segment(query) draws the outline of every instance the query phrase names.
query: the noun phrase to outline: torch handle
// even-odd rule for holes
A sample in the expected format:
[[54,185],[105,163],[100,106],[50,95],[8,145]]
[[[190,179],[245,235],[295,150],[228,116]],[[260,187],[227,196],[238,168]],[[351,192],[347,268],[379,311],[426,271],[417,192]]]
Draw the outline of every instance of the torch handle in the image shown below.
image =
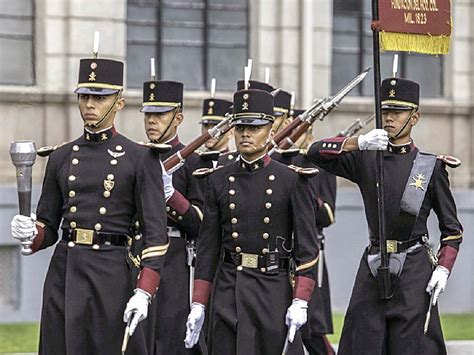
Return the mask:
[[20,214],[26,216],[30,216],[31,214],[31,191],[18,191],[19,206],[19,210]]

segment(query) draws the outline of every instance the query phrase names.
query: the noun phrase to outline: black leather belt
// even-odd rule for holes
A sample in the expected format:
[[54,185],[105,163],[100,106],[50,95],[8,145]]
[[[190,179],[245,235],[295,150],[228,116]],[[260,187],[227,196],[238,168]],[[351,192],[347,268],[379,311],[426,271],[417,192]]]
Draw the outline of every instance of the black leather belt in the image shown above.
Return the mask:
[[115,233],[99,232],[94,230],[75,228],[77,229],[63,230],[62,240],[69,242],[73,242],[77,244],[90,245],[101,245],[108,244],[116,246],[127,246],[127,239],[128,235]]
[[[417,244],[417,243],[424,244],[428,237],[424,235],[418,237],[406,240],[386,240],[387,253],[399,253],[404,252],[411,247]],[[371,238],[370,243],[370,252],[378,252],[379,248],[379,241]]]
[[[266,267],[266,257],[263,255],[243,253],[238,253],[227,250],[224,250],[224,262],[230,263],[238,267],[240,266],[248,268],[257,268],[261,269]],[[290,257],[281,257],[281,255],[278,259],[278,268],[280,269],[289,270],[290,264]]]

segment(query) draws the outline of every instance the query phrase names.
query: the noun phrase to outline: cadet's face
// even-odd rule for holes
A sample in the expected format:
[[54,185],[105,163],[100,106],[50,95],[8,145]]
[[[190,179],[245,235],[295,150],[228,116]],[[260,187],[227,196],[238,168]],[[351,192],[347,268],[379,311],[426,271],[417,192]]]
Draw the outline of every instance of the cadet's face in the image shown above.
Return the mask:
[[236,125],[234,134],[236,147],[245,159],[250,160],[254,160],[263,154],[267,149],[267,144],[273,137],[273,132],[271,123],[266,125],[259,126],[245,125]]
[[177,113],[175,118],[174,115],[176,110],[172,110],[167,112],[161,113],[145,113],[144,123],[147,136],[150,141],[155,141],[161,143],[168,141],[174,136],[176,136],[177,128],[182,121],[183,117],[182,113]]
[[407,120],[411,113],[411,110],[383,110],[382,113],[383,128],[387,131],[389,138],[399,141],[400,139],[410,137],[412,127],[417,123],[419,116],[418,112],[414,113],[410,119],[410,122],[406,126],[400,133],[400,131],[405,124]]
[[[97,95],[79,94],[78,97],[79,107],[80,113],[84,121],[84,123],[89,125],[94,124],[100,121],[110,108],[114,101],[117,95],[105,95],[103,96]],[[105,127],[110,127],[113,123],[115,117],[115,113],[123,108],[124,104],[124,99],[120,98],[116,103],[114,108],[110,112],[106,118],[98,129]]]
[[[221,151],[227,149],[229,141],[232,136],[233,130],[231,129],[223,135],[218,139],[212,138],[205,142],[205,146],[208,150],[213,151]],[[205,133],[213,127],[217,125],[216,124],[210,123],[203,123],[201,126],[201,133]]]
[[273,128],[275,131],[277,133],[287,126],[289,124],[289,120],[286,114],[278,116],[276,116],[273,124]]

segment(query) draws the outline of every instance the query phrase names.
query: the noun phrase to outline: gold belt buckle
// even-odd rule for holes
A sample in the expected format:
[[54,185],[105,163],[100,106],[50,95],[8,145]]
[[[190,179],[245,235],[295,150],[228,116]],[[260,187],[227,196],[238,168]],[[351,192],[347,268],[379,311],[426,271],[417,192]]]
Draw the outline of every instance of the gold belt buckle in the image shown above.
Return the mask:
[[398,244],[396,240],[386,240],[386,245],[387,253],[397,253],[398,251]]
[[77,244],[92,245],[93,243],[94,230],[85,229],[81,229],[77,228],[76,230],[75,228],[75,241]]
[[241,253],[241,266],[248,268],[258,268],[258,255],[254,254],[251,254]]

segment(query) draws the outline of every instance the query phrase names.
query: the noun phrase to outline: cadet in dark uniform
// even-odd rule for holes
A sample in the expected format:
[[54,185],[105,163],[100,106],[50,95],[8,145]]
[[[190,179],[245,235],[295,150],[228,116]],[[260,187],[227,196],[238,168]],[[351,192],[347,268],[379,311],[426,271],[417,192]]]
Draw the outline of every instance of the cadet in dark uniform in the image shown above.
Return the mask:
[[[217,125],[224,120],[226,116],[231,110],[232,102],[222,99],[210,98],[203,101],[203,113],[200,121],[202,133],[206,132]],[[231,129],[218,139],[210,138],[204,145],[207,152],[218,152],[222,154],[225,154],[229,152],[229,142],[232,137],[233,130]]]
[[[313,294],[309,304],[308,315],[308,322],[302,327],[301,332],[304,344],[310,355],[319,355],[334,354],[334,351],[326,336],[333,333],[333,326],[328,275],[324,254],[325,240],[323,230],[335,222],[335,208],[337,184],[336,183],[336,176],[325,171],[309,160],[307,156],[307,148],[309,144],[313,139],[311,128],[296,141],[294,147],[285,151],[279,151],[272,154],[272,158],[284,164],[288,165],[292,164],[301,167],[312,168],[316,168],[320,171],[317,175],[308,179],[309,184],[316,208],[316,225],[318,237],[318,246],[320,250],[320,259],[316,266],[318,271],[316,280],[318,285],[316,290]],[[296,117],[305,111],[296,109],[290,111],[290,117]]]
[[291,121],[290,115],[291,103],[291,94],[281,89],[276,95],[274,99],[274,110],[275,120],[273,125],[273,129],[276,134],[286,127]]
[[[168,217],[167,227],[170,244],[162,273],[161,284],[156,296],[158,301],[153,303],[146,324],[150,354],[182,354],[189,352],[185,349],[182,337],[185,332],[185,323],[190,307],[190,269],[187,263],[187,245],[197,237],[202,218],[203,193],[200,181],[192,176],[192,172],[202,166],[198,154],[192,154],[184,161],[182,166],[172,174],[168,176],[168,182],[164,185],[167,202],[166,210]],[[182,111],[183,107],[183,83],[168,81],[150,81],[144,83],[143,94],[143,105],[141,111],[145,113],[144,121],[147,136],[150,141],[157,143],[165,143],[171,145],[171,150],[161,155],[163,161],[184,147],[178,136],[178,127],[184,119]]]
[[[122,319],[127,301],[131,296],[125,314],[125,320],[133,319],[133,327],[146,316],[148,305],[158,286],[164,258],[167,248],[165,203],[159,158],[148,148],[129,140],[117,132],[113,126],[116,112],[122,109],[123,63],[111,60],[94,58],[80,60],[79,83],[77,89],[79,108],[85,126],[83,136],[50,152],[37,212],[37,219],[16,215],[12,222],[12,234],[17,237],[29,232],[36,234],[32,247],[34,252],[56,244],[44,285],[39,354],[120,354],[125,325]],[[136,215],[143,228],[143,249],[139,280],[133,296],[133,281],[127,261],[127,245],[130,240],[130,229]],[[143,330],[138,327],[128,346],[130,354],[147,354]]]
[[[291,169],[271,159],[267,154],[267,146],[273,135],[271,126],[274,119],[272,94],[259,90],[241,90],[234,94],[233,119],[236,146],[241,155],[239,161],[218,169],[207,177],[207,182],[204,217],[198,241],[196,275],[192,308],[187,323],[186,346],[191,347],[198,341],[214,276],[212,325],[210,324],[209,351],[213,354],[278,354],[282,352],[288,331],[290,353],[303,354],[301,339],[296,331],[306,320],[306,308],[314,287],[315,268],[318,253],[315,231],[315,218],[306,177],[300,176]],[[290,265],[294,262],[296,266],[295,286],[293,290],[289,278]],[[218,272],[215,276],[221,254],[222,258]]]
[[[384,130],[377,129],[358,137],[339,137],[316,142],[310,147],[308,155],[315,163],[330,172],[348,179],[358,184],[363,197],[369,230],[370,244],[362,257],[346,316],[339,348],[339,354],[446,354],[437,307],[433,307],[428,330],[424,335],[425,316],[431,299],[427,292],[433,293],[433,305],[444,288],[456,258],[463,231],[457,217],[455,203],[450,189],[446,165],[455,166],[457,159],[421,152],[415,145],[411,137],[411,131],[420,118],[419,107],[419,84],[401,78],[388,78],[382,82],[382,110]],[[384,168],[385,210],[387,249],[390,254],[391,272],[395,278],[393,296],[390,300],[381,300],[378,296],[376,275],[380,260],[378,241],[377,201],[375,164],[376,154],[375,150],[384,150]],[[427,219],[432,208],[437,213],[441,233],[438,257],[430,257],[426,243],[428,238]]]

